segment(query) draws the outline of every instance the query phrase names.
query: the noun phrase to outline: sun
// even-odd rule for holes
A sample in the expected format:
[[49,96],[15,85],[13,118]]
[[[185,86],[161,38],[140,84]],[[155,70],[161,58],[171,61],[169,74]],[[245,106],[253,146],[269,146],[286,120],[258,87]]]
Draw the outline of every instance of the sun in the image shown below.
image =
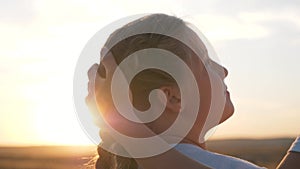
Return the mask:
[[[32,117],[33,129],[37,136],[39,140],[39,144],[54,145],[88,145],[93,144],[81,127],[76,115],[73,104],[72,93],[72,88],[68,86],[71,83],[64,83],[67,81],[65,79],[57,78],[50,79],[45,82],[38,84],[31,85],[28,89],[30,100],[34,102],[31,113]],[[56,83],[61,82],[63,83]]]

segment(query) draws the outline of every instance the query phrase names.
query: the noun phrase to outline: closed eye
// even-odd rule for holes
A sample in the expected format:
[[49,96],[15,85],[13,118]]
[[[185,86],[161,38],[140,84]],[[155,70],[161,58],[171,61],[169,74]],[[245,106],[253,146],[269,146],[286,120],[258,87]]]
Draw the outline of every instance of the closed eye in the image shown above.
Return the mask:
[[97,70],[97,74],[98,73],[100,77],[105,78],[106,78],[106,71],[105,66],[101,63],[103,62],[101,62]]

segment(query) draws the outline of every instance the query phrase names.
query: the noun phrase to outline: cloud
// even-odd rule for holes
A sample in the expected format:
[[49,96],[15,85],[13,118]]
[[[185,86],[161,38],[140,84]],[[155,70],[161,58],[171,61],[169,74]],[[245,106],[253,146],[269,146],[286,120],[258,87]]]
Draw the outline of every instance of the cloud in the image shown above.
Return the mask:
[[[300,20],[298,19],[300,15],[299,9],[290,6],[285,8],[281,9],[276,8],[272,9],[267,8],[263,10],[263,8],[254,10],[238,10],[233,15],[226,13],[222,13],[222,11],[202,13],[200,9],[198,14],[188,15],[182,19],[186,19],[192,23],[196,24],[199,28],[210,40],[215,41],[225,40],[244,39],[258,39],[273,35],[279,32],[287,34],[292,34],[289,32],[299,32],[300,24]],[[294,39],[294,43],[300,42]],[[295,36],[296,34],[291,35]]]
[[209,39],[215,41],[223,40],[242,39],[256,39],[261,38],[266,36],[270,33],[269,32],[268,28],[254,22],[250,22],[246,20],[243,20],[227,16],[220,15],[216,14],[202,14],[191,17],[191,23],[193,23],[198,26],[200,30],[204,32],[205,36]]
[[[272,22],[287,22],[284,24],[293,24],[297,27],[300,28],[300,20],[298,19],[300,15],[299,9],[289,8],[288,9],[276,10],[275,9],[269,10],[264,10],[253,12],[241,12],[237,17],[243,20],[247,20],[249,22],[261,23]],[[278,25],[276,26],[280,26],[282,25]]]
[[33,20],[36,14],[34,8],[34,1],[32,0],[0,0],[0,22],[11,23],[25,23]]
[[185,1],[181,0],[182,6],[188,14],[201,14],[205,13],[216,14],[216,13],[229,16],[235,16],[242,12],[252,12],[263,11],[272,9],[273,10],[279,11],[288,9],[292,9],[296,10],[298,9],[300,5],[300,1],[296,0],[276,1],[267,0],[263,1],[259,0],[248,0],[244,1],[236,0],[226,0],[228,1],[221,0],[199,1],[194,0],[192,1]]

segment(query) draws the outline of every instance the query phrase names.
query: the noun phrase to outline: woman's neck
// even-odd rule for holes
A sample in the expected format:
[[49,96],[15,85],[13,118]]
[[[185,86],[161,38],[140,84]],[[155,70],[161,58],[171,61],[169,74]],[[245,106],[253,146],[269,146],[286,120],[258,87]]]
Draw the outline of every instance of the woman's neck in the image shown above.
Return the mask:
[[180,142],[182,143],[186,143],[195,145],[203,149],[206,149],[206,145],[205,142],[201,143],[196,142],[186,138],[185,138]]

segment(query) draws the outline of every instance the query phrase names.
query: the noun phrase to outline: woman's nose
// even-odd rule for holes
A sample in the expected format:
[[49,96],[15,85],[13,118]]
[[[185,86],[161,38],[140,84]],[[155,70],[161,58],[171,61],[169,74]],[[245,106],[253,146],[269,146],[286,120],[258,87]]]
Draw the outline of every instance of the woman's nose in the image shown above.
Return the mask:
[[228,75],[228,70],[223,66],[215,62],[212,62],[215,64],[212,64],[216,67],[214,67],[215,69],[222,78],[225,79]]
[[228,75],[228,70],[224,67],[222,65],[224,72],[224,77],[225,79]]

